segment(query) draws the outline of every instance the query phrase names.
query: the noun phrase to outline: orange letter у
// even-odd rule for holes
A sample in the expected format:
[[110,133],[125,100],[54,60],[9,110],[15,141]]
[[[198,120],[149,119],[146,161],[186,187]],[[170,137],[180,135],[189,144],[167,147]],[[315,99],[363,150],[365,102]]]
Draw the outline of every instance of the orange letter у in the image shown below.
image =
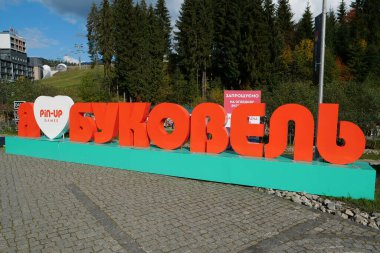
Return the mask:
[[[172,150],[180,147],[184,145],[187,141],[189,137],[190,117],[188,111],[184,108],[179,105],[171,103],[162,103],[153,108],[150,114],[147,126],[148,132],[149,137],[154,144],[163,149]],[[168,118],[173,120],[175,126],[173,132],[171,133],[166,132],[164,125],[164,121]]]
[[150,107],[150,103],[119,103],[119,143],[121,146],[149,147],[150,145],[149,138],[148,138],[146,122]]
[[[319,109],[317,147],[320,154],[325,160],[331,163],[344,165],[355,162],[356,160],[360,158],[365,148],[365,137],[361,129],[356,125],[350,122],[345,121],[341,121],[338,126],[338,118],[339,104],[320,104]],[[337,145],[337,139],[338,137],[344,141],[344,143],[341,147]],[[337,134],[339,125],[339,135]]]
[[286,104],[276,109],[273,113],[270,120],[270,129],[269,142],[265,147],[265,158],[275,158],[283,154],[287,146],[288,126],[289,121],[295,121],[294,159],[296,161],[304,161],[311,162],[313,158],[314,121],[313,115],[306,107],[296,104]]
[[97,128],[101,130],[100,132],[95,132],[94,137],[94,143],[106,143],[112,141],[112,139],[118,135],[118,131],[119,123],[118,117],[119,103],[92,103],[92,107],[95,117],[95,121]]
[[19,108],[18,111],[19,118],[18,129],[18,136],[23,137],[40,137],[40,129],[35,119],[34,114],[33,107],[33,103],[22,103]]
[[240,104],[237,108],[233,110],[231,117],[230,141],[232,147],[236,153],[246,156],[261,157],[263,156],[263,143],[252,143],[248,141],[248,137],[253,136],[258,137],[262,137],[264,134],[264,124],[249,124],[249,116],[265,116],[265,104],[261,103],[256,104]]
[[76,103],[71,107],[70,112],[70,141],[81,142],[85,143],[92,140],[95,132],[97,131],[95,122],[93,118],[84,116],[85,113],[92,113],[92,108],[91,103]]
[[[227,147],[229,142],[229,138],[228,133],[225,127],[226,119],[226,113],[223,107],[217,104],[211,103],[204,103],[195,107],[192,113],[191,118],[190,152],[194,152],[219,153],[224,152]],[[212,135],[209,140],[208,135]]]

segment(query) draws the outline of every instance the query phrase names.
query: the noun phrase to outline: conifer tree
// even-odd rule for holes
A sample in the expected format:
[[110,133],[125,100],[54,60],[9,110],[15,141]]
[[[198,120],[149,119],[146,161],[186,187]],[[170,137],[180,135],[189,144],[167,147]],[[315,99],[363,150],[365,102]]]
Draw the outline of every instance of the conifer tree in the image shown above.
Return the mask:
[[242,88],[247,88],[267,78],[268,74],[268,63],[270,58],[270,54],[267,42],[269,37],[267,21],[263,9],[261,0],[248,0],[242,13],[241,37],[240,52],[241,52],[240,69],[242,84]]
[[326,48],[327,46],[331,50],[331,54],[335,47],[336,35],[336,26],[337,20],[336,22],[335,14],[333,9],[330,9],[330,10],[327,15],[326,20]]
[[347,11],[346,9],[346,5],[344,1],[345,0],[341,0],[341,1],[338,8],[337,13],[337,19],[340,24],[343,24],[346,20]]
[[114,32],[115,50],[115,67],[116,79],[117,85],[120,90],[120,92],[125,93],[128,98],[131,94],[129,93],[128,86],[128,77],[129,72],[131,69],[131,62],[133,54],[133,46],[132,42],[135,32],[135,28],[134,9],[133,5],[132,0],[116,0],[113,5],[115,18],[115,24],[116,28]]
[[[177,24],[178,32],[176,32],[177,50],[181,67],[189,81],[190,85],[195,86],[196,93],[200,95],[201,93],[198,91],[202,90],[202,96],[204,95],[207,76],[207,70],[211,64],[211,55],[213,36],[211,0],[194,0],[196,1],[185,0],[182,6],[179,19],[178,19]],[[200,79],[202,82],[202,89],[199,87]]]
[[279,0],[276,14],[278,23],[278,26],[286,44],[292,46],[294,46],[294,39],[295,41],[294,29],[293,14],[288,0]]
[[239,63],[240,52],[239,47],[240,39],[241,11],[238,0],[224,0],[222,1],[215,1],[214,8],[214,49],[213,53],[214,69],[216,70],[216,74],[221,77],[221,79],[225,87],[229,89],[239,89],[239,80],[240,76]]
[[163,49],[165,54],[169,55],[171,51],[171,34],[172,30],[170,22],[170,15],[165,3],[165,0],[158,0],[154,10],[155,14],[158,18],[159,22],[159,25],[162,31],[161,31],[163,38]]
[[90,57],[92,64],[92,68],[98,64],[99,45],[98,42],[99,41],[98,34],[98,28],[99,26],[98,21],[99,23],[98,16],[98,12],[97,7],[95,3],[93,3],[90,13],[88,14],[87,21],[87,29],[88,49],[88,53]]
[[136,28],[133,39],[132,44],[133,45],[131,61],[131,68],[128,75],[129,91],[131,92],[133,100],[142,101],[147,101],[145,97],[145,92],[148,87],[147,76],[147,72],[150,70],[146,67],[149,60],[149,41],[148,18],[148,13],[147,6],[145,0],[143,0],[139,3],[135,5],[135,16]]
[[282,50],[284,43],[283,38],[280,33],[277,18],[276,20],[275,6],[272,0],[264,0],[264,10],[268,27],[269,37],[268,44],[270,55],[269,59],[270,67],[270,79],[272,79],[275,75],[279,74],[281,50]]
[[297,43],[298,43],[305,39],[309,39],[312,40],[313,38],[313,23],[312,14],[310,8],[310,3],[308,2],[305,10],[302,17],[297,25],[296,38],[297,36]]
[[[102,55],[102,59],[104,66],[104,74],[105,78],[109,81],[111,72],[111,65],[113,54],[113,34],[112,36],[113,19],[112,10],[108,0],[103,0],[102,5],[100,12],[100,19],[98,31],[99,35],[99,44],[100,54]],[[111,83],[109,87],[111,90]]]
[[165,98],[162,94],[163,82],[163,54],[164,52],[161,44],[162,40],[162,32],[161,19],[155,15],[154,7],[150,6],[148,10],[147,16],[148,34],[148,53],[149,53],[147,62],[145,64],[146,72],[145,70],[145,75],[147,87],[146,91],[146,101],[150,101],[154,103],[161,102],[160,99]]

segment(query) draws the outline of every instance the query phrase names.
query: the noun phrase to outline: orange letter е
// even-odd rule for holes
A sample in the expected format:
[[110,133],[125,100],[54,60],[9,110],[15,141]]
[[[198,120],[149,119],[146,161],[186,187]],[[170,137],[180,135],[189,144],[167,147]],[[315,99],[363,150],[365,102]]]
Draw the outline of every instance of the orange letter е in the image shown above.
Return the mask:
[[257,104],[240,104],[237,108],[233,110],[231,117],[231,122],[230,139],[231,145],[235,152],[241,155],[248,156],[259,157],[263,157],[263,143],[252,143],[248,141],[248,137],[252,136],[261,137],[264,135],[264,124],[249,124],[249,116],[265,116],[265,104],[261,103]]

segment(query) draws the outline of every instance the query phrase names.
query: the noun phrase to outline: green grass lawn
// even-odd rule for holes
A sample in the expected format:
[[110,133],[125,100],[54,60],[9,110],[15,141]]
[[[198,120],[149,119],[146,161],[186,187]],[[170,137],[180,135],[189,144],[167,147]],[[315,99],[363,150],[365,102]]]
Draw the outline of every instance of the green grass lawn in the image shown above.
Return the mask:
[[70,96],[76,101],[78,100],[78,89],[80,85],[82,80],[88,73],[95,72],[103,72],[103,66],[98,66],[93,69],[88,67],[84,69],[74,68],[70,69],[66,72],[61,72],[56,74],[52,77],[48,79],[38,81],[43,85],[50,86],[56,88],[60,94]]
[[97,71],[98,72],[103,71],[103,67],[101,66],[97,66],[97,67],[93,69],[89,68],[82,69],[76,68],[70,69],[69,68],[67,72],[62,72],[55,74],[52,78],[46,79],[39,81],[43,84],[52,86],[59,89],[62,88],[69,88],[78,87],[80,84],[83,77],[87,74],[91,72]]

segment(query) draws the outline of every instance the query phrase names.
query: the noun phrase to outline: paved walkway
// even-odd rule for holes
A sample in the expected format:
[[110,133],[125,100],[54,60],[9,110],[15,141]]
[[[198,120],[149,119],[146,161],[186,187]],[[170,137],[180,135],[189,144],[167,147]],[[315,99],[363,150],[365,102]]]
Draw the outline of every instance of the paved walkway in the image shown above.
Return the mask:
[[7,155],[0,148],[0,199],[1,203],[0,216],[0,252],[172,252],[352,252],[380,252],[380,233],[376,230],[369,228],[323,213],[318,213],[306,207],[244,187],[190,180],[104,168]]

